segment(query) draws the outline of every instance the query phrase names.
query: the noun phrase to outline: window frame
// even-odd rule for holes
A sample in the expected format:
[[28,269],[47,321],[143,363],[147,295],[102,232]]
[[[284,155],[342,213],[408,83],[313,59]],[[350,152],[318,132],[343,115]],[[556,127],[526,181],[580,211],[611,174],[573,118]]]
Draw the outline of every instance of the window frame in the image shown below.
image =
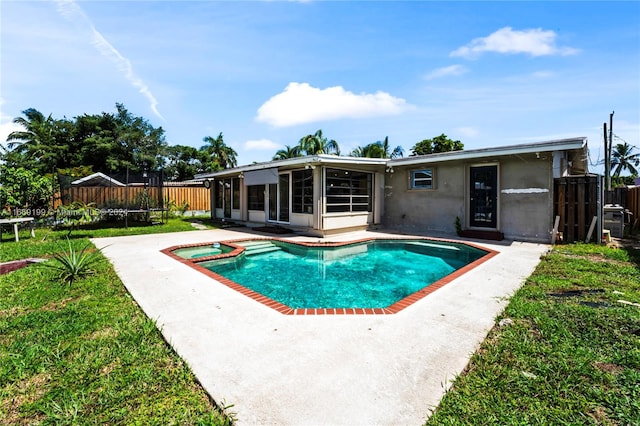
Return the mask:
[[[427,168],[415,169],[409,171],[409,190],[435,190],[435,170],[432,166]],[[416,174],[418,173],[430,174],[430,177],[421,177],[416,180]],[[428,185],[415,185],[419,181],[430,182]]]
[[[325,210],[327,214],[336,213],[371,213],[373,210],[373,186],[374,174],[369,172],[357,171],[342,169],[327,168],[325,174]],[[330,174],[336,174],[336,176],[330,176]],[[360,183],[365,182],[364,186]]]

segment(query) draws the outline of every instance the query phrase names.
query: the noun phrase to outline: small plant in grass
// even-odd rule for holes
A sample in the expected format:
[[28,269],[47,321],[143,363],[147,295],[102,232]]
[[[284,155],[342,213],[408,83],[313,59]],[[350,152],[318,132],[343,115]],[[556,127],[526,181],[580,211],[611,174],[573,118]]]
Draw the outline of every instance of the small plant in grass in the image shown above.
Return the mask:
[[171,200],[165,199],[165,205],[168,211],[169,216],[171,217],[184,216],[186,212],[190,207],[189,203],[185,200],[183,200],[182,204],[178,204],[175,200]]
[[55,214],[58,228],[67,228],[68,232],[66,237],[69,237],[74,229],[78,229],[79,226],[94,222],[99,219],[99,210],[94,203],[84,203],[80,201],[75,201],[69,206],[60,206],[56,209]]
[[89,242],[78,251],[71,243],[67,238],[68,247],[68,251],[56,253],[52,255],[53,263],[43,263],[42,265],[56,271],[59,279],[71,286],[76,280],[95,273],[94,267],[101,259],[97,251],[92,251]]

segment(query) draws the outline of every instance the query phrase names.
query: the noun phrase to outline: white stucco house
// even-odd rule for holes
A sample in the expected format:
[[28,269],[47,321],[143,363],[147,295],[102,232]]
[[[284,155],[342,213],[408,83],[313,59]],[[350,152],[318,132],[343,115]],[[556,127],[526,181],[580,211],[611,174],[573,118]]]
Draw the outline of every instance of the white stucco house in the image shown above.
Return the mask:
[[253,164],[197,176],[211,191],[211,216],[216,219],[224,219],[252,226],[281,225],[296,231],[319,236],[354,230],[381,227],[416,233],[437,232],[455,234],[457,220],[462,231],[477,231],[515,240],[549,242],[553,225],[554,178],[588,174],[587,139],[583,137],[566,139],[491,148],[475,149],[393,159],[379,159],[325,155],[317,155]]

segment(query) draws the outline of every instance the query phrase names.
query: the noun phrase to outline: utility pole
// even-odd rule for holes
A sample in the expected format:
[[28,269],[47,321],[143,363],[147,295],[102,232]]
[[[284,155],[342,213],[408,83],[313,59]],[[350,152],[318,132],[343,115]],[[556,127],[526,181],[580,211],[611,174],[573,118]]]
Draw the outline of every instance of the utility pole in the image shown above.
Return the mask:
[[610,191],[610,177],[609,152],[608,141],[607,124],[605,121],[603,124],[604,133],[603,131],[604,143],[604,174],[605,178],[604,187],[605,191]]
[[613,116],[615,112],[614,110],[610,115],[609,126],[609,132],[607,132],[607,124],[605,121],[603,124],[604,134],[604,138],[605,172],[605,191],[611,191],[611,160],[613,140]]
[[612,153],[613,137],[613,116],[615,112],[614,110],[610,115],[609,130],[609,145],[608,143],[609,151],[607,157],[607,159],[609,163],[608,186],[608,191],[611,191],[611,157]]

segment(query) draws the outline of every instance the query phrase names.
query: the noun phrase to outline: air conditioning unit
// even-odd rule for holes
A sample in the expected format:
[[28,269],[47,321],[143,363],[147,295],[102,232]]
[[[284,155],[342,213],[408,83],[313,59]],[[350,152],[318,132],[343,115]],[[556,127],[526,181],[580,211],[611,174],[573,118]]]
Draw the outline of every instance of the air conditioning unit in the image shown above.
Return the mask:
[[604,206],[603,210],[604,228],[609,230],[612,237],[621,238],[624,236],[625,214],[624,207],[619,205],[613,205],[609,204]]

